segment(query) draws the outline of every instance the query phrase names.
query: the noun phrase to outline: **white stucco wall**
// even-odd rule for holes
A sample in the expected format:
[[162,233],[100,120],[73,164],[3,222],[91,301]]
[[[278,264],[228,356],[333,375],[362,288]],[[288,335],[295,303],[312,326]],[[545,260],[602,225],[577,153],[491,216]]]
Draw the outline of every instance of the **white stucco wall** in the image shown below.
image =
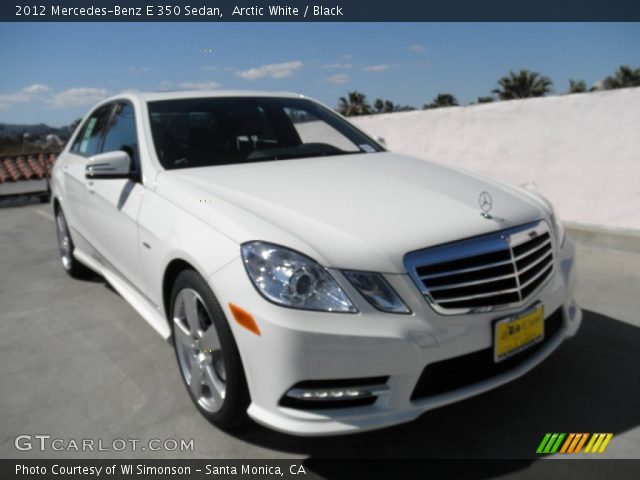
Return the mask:
[[500,102],[480,105],[358,117],[350,119],[368,133],[385,138],[390,150],[468,169],[514,184],[535,183],[539,191],[553,202],[564,221],[612,227],[640,229],[640,88]]

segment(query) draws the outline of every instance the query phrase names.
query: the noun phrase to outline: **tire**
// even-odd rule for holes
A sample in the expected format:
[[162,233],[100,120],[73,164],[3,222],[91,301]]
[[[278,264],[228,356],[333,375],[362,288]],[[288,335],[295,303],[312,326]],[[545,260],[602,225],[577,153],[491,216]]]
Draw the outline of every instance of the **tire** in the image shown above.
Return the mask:
[[57,207],[55,214],[56,230],[57,234],[60,257],[62,265],[67,274],[74,278],[82,279],[87,278],[95,273],[73,257],[74,246],[65,217],[61,209]]
[[170,307],[170,319],[173,336],[174,350],[183,382],[193,402],[202,415],[219,428],[229,430],[245,424],[248,419],[246,412],[250,402],[250,398],[239,352],[227,320],[216,298],[204,279],[193,270],[184,270],[177,277],[172,289]]

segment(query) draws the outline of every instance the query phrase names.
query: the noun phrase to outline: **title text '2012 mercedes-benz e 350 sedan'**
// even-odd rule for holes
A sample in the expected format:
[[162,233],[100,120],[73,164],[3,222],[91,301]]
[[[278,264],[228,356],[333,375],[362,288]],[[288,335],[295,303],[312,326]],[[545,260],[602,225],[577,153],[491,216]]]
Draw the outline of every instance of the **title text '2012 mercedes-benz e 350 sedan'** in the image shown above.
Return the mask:
[[56,164],[51,182],[61,261],[67,273],[78,278],[90,269],[102,275],[160,335],[172,341],[183,382],[198,411],[221,428],[232,428],[248,417],[274,429],[298,435],[323,435],[355,432],[409,421],[430,409],[469,397],[513,380],[537,365],[580,327],[581,311],[572,300],[574,246],[548,202],[536,194],[435,163],[390,153],[379,139],[367,135],[328,108],[302,95],[252,92],[127,93],[101,102],[83,119]]

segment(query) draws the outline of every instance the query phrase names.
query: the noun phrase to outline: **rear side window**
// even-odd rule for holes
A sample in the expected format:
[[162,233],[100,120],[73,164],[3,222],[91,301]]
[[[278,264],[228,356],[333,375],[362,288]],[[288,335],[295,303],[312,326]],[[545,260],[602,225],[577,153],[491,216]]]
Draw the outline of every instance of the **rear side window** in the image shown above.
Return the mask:
[[136,166],[138,165],[138,147],[133,106],[125,102],[116,104],[104,138],[104,143],[101,152],[108,152],[121,150],[127,152]]
[[73,152],[85,156],[91,156],[100,153],[101,149],[103,134],[107,125],[113,105],[109,104],[101,107],[94,111],[85,123],[75,140],[71,150]]

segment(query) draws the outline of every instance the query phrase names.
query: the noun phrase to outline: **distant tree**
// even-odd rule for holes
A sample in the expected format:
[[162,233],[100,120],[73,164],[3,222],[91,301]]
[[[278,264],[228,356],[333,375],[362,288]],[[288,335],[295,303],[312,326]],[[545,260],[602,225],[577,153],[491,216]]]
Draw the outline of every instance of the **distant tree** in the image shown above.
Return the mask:
[[569,89],[569,93],[582,93],[587,92],[587,86],[585,82],[581,80],[577,80],[571,79],[569,81],[570,87]]
[[395,111],[395,106],[393,102],[389,100],[383,100],[379,98],[377,99],[376,99],[373,105],[374,109],[375,109],[376,113],[389,113]]
[[425,109],[446,107],[458,106],[458,102],[455,96],[451,94],[447,93],[439,93],[430,104],[426,104],[422,107]]
[[493,93],[497,94],[501,100],[506,100],[523,98],[540,97],[545,95],[551,91],[552,82],[547,76],[542,76],[536,72],[531,72],[525,69],[522,69],[517,73],[510,71],[508,75],[498,80],[499,88],[494,89]]
[[339,101],[338,110],[343,116],[354,116],[370,114],[371,112],[371,106],[367,103],[365,94],[355,91],[353,91],[348,93],[347,97],[340,97]]
[[623,65],[611,76],[606,77],[602,83],[602,88],[606,90],[612,89],[632,87],[640,86],[640,68],[633,69],[627,65]]
[[490,96],[480,96],[482,97],[478,97],[477,102],[478,104],[489,103],[493,102],[494,100],[494,98]]
[[416,110],[416,108],[412,106],[408,105],[395,105],[393,111],[397,112],[412,111]]

